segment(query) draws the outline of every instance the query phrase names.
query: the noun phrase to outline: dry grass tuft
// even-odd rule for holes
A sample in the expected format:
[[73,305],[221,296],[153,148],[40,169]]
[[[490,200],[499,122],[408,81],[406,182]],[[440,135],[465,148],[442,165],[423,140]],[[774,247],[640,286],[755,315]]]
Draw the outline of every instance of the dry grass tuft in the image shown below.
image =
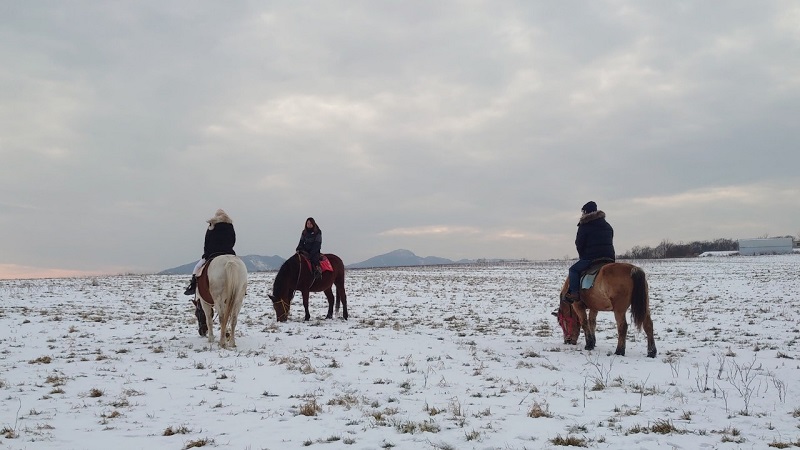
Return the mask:
[[304,404],[299,408],[299,414],[306,416],[315,416],[323,410],[318,404],[315,398],[312,398]]
[[191,430],[184,425],[181,425],[175,428],[171,426],[167,427],[164,431],[162,435],[165,436],[172,436],[178,434],[187,434],[191,432]]
[[104,395],[104,391],[100,389],[96,388],[91,388],[87,395],[92,398],[95,398],[100,397]]
[[588,441],[584,438],[569,435],[566,437],[562,437],[561,435],[557,435],[557,436],[549,441],[554,445],[563,446],[588,447]]
[[203,447],[207,445],[213,445],[215,440],[211,439],[203,438],[201,439],[193,440],[186,443],[182,449],[183,450],[187,450],[192,448],[196,448]]
[[553,416],[549,411],[549,407],[547,403],[540,403],[535,400],[532,406],[528,413],[528,417],[535,418],[539,418],[544,417],[549,418]]
[[14,439],[18,437],[19,436],[14,429],[11,428],[7,426],[0,429],[0,435],[1,435],[7,439]]
[[41,356],[33,360],[29,361],[29,364],[49,364],[52,362],[52,358],[49,356]]

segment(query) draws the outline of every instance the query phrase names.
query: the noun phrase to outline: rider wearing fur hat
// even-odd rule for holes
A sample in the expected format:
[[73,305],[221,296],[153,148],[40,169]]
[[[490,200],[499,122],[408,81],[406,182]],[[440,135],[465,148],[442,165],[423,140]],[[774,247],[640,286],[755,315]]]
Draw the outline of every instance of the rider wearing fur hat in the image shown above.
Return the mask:
[[570,303],[579,300],[580,284],[580,274],[589,267],[594,260],[604,258],[615,259],[615,252],[613,244],[614,231],[612,227],[606,220],[606,214],[597,208],[595,201],[591,201],[582,206],[582,214],[578,224],[578,228],[575,243],[579,258],[577,262],[569,268],[569,288],[564,298]]
[[205,235],[204,248],[204,252],[201,258],[195,266],[190,284],[183,294],[188,295],[194,295],[197,283],[197,278],[205,262],[212,257],[225,254],[235,255],[233,248],[236,241],[236,235],[231,219],[224,210],[218,209],[213,217],[207,220],[208,226]]

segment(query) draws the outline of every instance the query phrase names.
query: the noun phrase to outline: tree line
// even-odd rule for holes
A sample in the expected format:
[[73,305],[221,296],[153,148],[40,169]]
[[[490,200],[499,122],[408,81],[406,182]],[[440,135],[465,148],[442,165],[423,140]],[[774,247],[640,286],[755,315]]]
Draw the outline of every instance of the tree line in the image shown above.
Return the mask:
[[724,238],[720,238],[712,241],[696,241],[688,243],[679,242],[675,244],[667,239],[663,240],[656,247],[642,246],[635,246],[625,253],[617,256],[618,259],[653,259],[694,257],[708,251],[738,251],[738,240]]

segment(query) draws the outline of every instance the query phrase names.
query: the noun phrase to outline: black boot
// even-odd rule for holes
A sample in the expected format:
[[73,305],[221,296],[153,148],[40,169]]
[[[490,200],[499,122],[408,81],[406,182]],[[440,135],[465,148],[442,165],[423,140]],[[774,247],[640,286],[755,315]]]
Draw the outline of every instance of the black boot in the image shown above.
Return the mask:
[[571,304],[577,301],[580,301],[580,297],[579,293],[567,292],[565,295],[565,301]]
[[321,270],[319,266],[315,266],[313,272],[313,279],[316,280],[321,278],[322,276]]
[[185,290],[184,295],[194,295],[196,291],[197,279],[195,275],[192,275],[192,279],[191,279],[189,287]]

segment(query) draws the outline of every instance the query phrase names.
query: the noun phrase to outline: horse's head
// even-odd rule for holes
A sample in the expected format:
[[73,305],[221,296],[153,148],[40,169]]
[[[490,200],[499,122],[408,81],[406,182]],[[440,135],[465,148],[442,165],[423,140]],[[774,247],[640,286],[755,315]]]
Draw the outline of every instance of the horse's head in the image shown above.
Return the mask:
[[564,338],[564,343],[573,345],[577,344],[580,332],[580,328],[577,315],[573,309],[572,304],[565,301],[563,292],[562,292],[558,309],[552,313],[558,320],[559,325],[562,330]]
[[273,296],[268,294],[268,296],[272,302],[276,313],[276,317],[277,321],[282,322],[286,322],[288,318],[290,303],[291,299],[287,300]]
[[207,326],[205,314],[200,303],[201,300],[197,299],[198,300],[193,300],[195,307],[195,315],[198,321],[198,331],[200,336],[206,336],[208,330],[208,326]]

